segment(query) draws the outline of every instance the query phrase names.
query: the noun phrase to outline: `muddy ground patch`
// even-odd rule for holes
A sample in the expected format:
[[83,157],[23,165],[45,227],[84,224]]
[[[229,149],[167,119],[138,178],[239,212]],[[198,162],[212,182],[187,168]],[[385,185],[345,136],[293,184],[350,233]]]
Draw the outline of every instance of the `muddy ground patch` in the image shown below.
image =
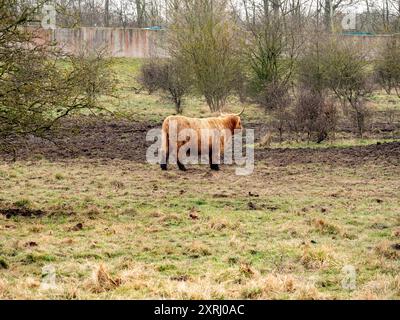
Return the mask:
[[6,218],[19,217],[40,217],[44,215],[45,215],[45,211],[39,210],[31,209],[23,207],[21,208],[0,208],[0,215],[2,215],[6,217]]
[[[160,128],[161,123],[140,122],[102,118],[92,118],[80,117],[63,121],[59,129],[50,132],[43,138],[31,137],[14,141],[18,144],[17,159],[24,160],[41,157],[54,161],[84,157],[90,159],[115,159],[128,160],[141,163],[145,162],[146,149],[152,142],[146,140],[146,134],[151,129]],[[265,161],[273,165],[280,166],[302,163],[321,163],[353,166],[368,163],[400,165],[400,142],[394,142],[363,146],[358,146],[342,148],[327,148],[315,149],[305,148],[291,149],[287,148],[271,149],[255,149],[255,161]],[[255,130],[255,137],[257,142],[265,131],[265,124],[250,123],[246,126]],[[12,159],[12,155],[3,151],[0,155],[0,159],[7,160]]]

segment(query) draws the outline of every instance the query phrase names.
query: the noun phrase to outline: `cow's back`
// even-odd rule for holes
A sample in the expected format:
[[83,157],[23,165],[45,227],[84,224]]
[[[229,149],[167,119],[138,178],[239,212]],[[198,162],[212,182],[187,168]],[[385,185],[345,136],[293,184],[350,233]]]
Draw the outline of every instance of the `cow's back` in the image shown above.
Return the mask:
[[168,128],[172,125],[173,121],[178,131],[189,128],[194,130],[207,129],[224,129],[223,119],[217,117],[201,118],[192,118],[184,116],[177,115],[173,115],[166,118],[163,123],[163,128]]

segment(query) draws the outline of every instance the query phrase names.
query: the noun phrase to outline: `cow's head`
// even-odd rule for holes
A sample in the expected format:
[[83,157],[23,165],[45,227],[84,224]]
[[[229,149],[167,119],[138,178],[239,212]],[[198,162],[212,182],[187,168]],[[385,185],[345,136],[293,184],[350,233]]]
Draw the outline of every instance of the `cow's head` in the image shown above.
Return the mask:
[[232,130],[233,133],[236,130],[241,130],[243,129],[241,119],[240,117],[244,111],[245,108],[242,108],[244,109],[240,112],[236,114],[226,114],[221,112],[220,116],[223,117],[226,123],[227,127]]

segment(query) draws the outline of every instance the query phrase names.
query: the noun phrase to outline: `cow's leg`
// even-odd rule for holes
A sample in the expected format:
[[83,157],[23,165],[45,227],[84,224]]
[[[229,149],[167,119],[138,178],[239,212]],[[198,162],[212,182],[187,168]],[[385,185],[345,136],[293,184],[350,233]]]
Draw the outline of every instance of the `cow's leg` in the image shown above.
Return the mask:
[[219,165],[217,164],[210,163],[210,166],[211,170],[219,171]]
[[184,171],[186,171],[187,170],[185,166],[178,160],[177,159],[177,163],[179,170]]
[[163,154],[162,156],[162,160],[161,161],[160,166],[162,170],[167,170],[168,154],[167,152],[167,154]]
[[167,133],[166,133],[164,129],[162,132],[162,138],[161,155],[161,159],[160,166],[162,170],[167,170],[167,166],[169,155],[169,138]]
[[186,171],[187,170],[183,164],[179,161],[179,151],[183,144],[182,142],[181,144],[179,144],[177,151],[177,163],[179,170],[184,171]]
[[162,170],[167,170],[167,165],[169,156],[169,152],[168,149],[166,150],[162,150],[161,153],[161,159],[160,166]]
[[219,171],[219,165],[212,162],[212,148],[209,152],[209,162],[211,170]]

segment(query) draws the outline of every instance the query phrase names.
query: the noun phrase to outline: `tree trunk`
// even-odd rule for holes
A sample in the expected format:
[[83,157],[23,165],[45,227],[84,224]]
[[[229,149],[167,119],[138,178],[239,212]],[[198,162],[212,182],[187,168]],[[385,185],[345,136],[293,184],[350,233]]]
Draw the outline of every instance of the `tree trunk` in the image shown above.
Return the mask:
[[145,1],[141,0],[135,0],[136,4],[137,22],[137,26],[139,27],[143,27],[145,15],[145,9],[146,11],[145,5]]
[[272,6],[274,17],[278,17],[280,12],[280,8],[281,4],[280,5],[280,0],[272,0]]
[[325,30],[328,32],[332,32],[332,0],[325,0],[324,14],[324,18]]
[[179,114],[183,113],[182,112],[181,100],[182,99],[178,98],[175,100],[176,112]]
[[104,11],[105,9],[104,16],[104,25],[105,27],[109,27],[109,0],[105,0],[105,6]]
[[358,132],[359,138],[363,139],[364,125],[364,115],[360,112],[357,111],[356,117],[357,115]]
[[269,15],[269,0],[263,0],[263,6],[264,16],[266,19]]
[[79,0],[78,3],[78,10],[79,24],[81,24],[82,20],[82,11],[81,4],[81,0]]

